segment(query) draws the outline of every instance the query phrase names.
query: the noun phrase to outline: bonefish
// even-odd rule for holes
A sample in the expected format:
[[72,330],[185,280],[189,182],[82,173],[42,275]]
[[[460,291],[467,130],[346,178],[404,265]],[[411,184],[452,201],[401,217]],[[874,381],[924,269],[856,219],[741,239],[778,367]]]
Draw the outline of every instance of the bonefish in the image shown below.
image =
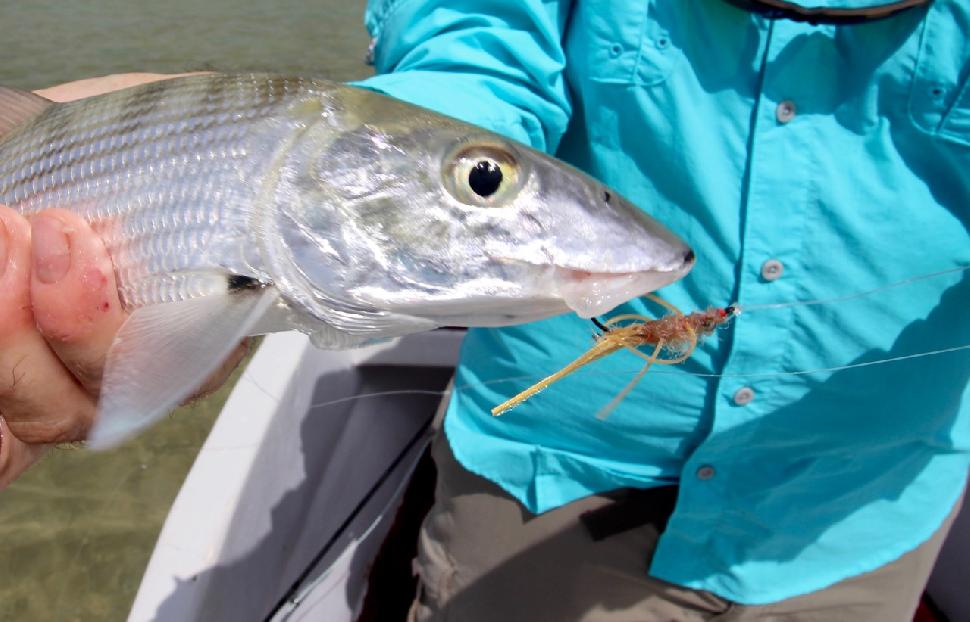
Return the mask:
[[684,276],[693,264],[693,252],[673,234],[602,183],[544,154],[474,126],[369,91],[320,80],[257,75],[203,75],[153,83],[66,104],[56,104],[32,94],[0,88],[0,201],[27,215],[52,206],[80,213],[102,238],[113,262],[122,302],[130,315],[109,352],[96,422],[88,442],[96,447],[115,444],[170,410],[193,391],[245,335],[299,329],[321,347],[344,348],[446,325],[499,326],[535,320],[572,310],[588,318]]

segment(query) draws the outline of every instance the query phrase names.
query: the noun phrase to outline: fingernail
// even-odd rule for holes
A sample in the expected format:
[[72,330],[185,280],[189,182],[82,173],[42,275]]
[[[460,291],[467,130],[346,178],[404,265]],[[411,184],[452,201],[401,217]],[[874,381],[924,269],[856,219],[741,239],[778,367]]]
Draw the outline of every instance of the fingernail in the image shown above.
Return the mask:
[[0,220],[0,277],[2,277],[5,271],[7,265],[9,250],[9,246],[8,231],[4,222],[1,218]]
[[38,279],[44,284],[53,284],[59,281],[67,272],[70,267],[70,250],[67,236],[62,222],[56,218],[45,216],[37,216],[31,220],[31,241],[33,260],[33,269]]

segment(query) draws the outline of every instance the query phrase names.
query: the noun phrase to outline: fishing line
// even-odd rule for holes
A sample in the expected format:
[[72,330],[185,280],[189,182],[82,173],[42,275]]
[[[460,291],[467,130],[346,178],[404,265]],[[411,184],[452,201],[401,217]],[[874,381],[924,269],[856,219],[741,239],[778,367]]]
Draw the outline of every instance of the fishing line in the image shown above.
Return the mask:
[[[951,353],[970,349],[970,344],[846,365],[781,372],[740,372],[717,374],[657,369],[650,374],[684,374],[704,378],[775,377],[807,375],[817,373],[825,373],[892,363]],[[445,397],[457,390],[513,382],[520,382],[540,379],[542,374],[513,376],[461,384],[449,390],[398,389],[358,394],[310,404],[309,409],[323,408],[363,399],[388,396],[407,395],[431,395]],[[588,369],[577,371],[576,375],[593,376],[615,376],[618,371],[638,372],[639,368],[613,369],[608,372],[600,372]],[[279,402],[277,398],[264,391],[272,400]],[[256,383],[249,377],[250,382]]]
[[[970,344],[846,365],[780,372],[735,372],[715,374],[664,369],[654,369],[651,374],[669,374],[680,373],[706,378],[730,377],[735,378],[765,378],[807,375],[817,373],[829,373],[857,368],[900,362],[970,350]],[[465,383],[447,390],[438,391],[417,389],[405,389],[381,391],[348,396],[314,403],[310,405],[310,409],[326,408],[353,401],[378,397],[412,395],[430,395],[447,397],[456,390],[488,385],[535,380],[541,378],[542,374],[522,374],[495,379]],[[970,266],[962,266],[957,268],[916,276],[873,289],[827,299],[745,306],[746,312],[804,305],[830,304],[863,297],[923,280],[966,271]],[[239,380],[249,382],[275,403],[279,403],[280,399],[261,386],[248,372],[244,372]],[[110,500],[119,495],[122,488],[136,473],[126,473],[108,494]],[[576,372],[588,376],[615,376],[618,370],[614,368],[608,372],[587,369]],[[82,540],[67,567],[75,565],[90,542]],[[75,523],[76,515],[67,522],[68,529]],[[639,368],[630,367],[629,372],[636,372]],[[628,371],[622,368],[618,371]]]
[[921,281],[951,274],[959,273],[970,269],[970,265],[964,265],[949,269],[915,276],[881,286],[877,288],[857,292],[831,298],[801,301],[747,305],[740,306],[740,310],[745,313],[755,311],[803,306],[828,304],[856,299]]
[[[751,378],[756,377],[773,377],[806,375],[816,373],[824,373],[891,363],[949,353],[970,349],[970,344],[918,353],[846,365],[784,372],[732,372],[720,374],[710,374],[691,372],[680,372],[700,377],[707,377],[711,378],[724,377],[736,378],[741,377]],[[672,370],[659,370],[652,373],[679,373]]]
[[383,391],[352,395],[325,401],[323,402],[310,404],[309,408],[319,408],[337,405],[343,403],[355,401],[362,397],[378,397],[402,395],[420,395],[443,396],[450,391],[445,390],[441,391],[422,389],[399,389],[397,390],[387,390]]
[[[970,349],[970,344],[851,364],[790,371],[768,372],[729,372],[720,374],[653,368],[649,374],[684,374],[705,378],[766,378],[807,375],[818,373],[826,373],[898,362],[952,353]],[[962,265],[952,268],[914,276],[871,289],[824,299],[750,305],[739,307],[742,314],[758,311],[800,306],[831,304],[860,298],[925,280],[959,273],[970,270],[970,265]],[[448,390],[439,391],[420,389],[397,389],[352,395],[310,404],[311,409],[324,408],[367,398],[408,395],[431,395],[445,397],[456,390],[504,383],[537,381],[546,374],[521,374],[501,378],[463,384]],[[614,376],[619,372],[637,373],[642,367],[621,368],[600,372],[587,368],[575,372],[586,376]],[[249,382],[277,404],[279,399],[261,386],[247,372],[239,379]]]

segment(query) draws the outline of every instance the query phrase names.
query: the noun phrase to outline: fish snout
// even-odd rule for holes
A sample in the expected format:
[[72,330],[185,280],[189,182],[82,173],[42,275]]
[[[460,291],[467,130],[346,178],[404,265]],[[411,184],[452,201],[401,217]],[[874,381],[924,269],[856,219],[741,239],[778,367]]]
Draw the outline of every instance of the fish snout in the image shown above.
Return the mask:
[[682,278],[691,270],[696,261],[696,255],[686,243],[663,225],[621,197],[604,191],[600,216],[587,222],[586,248],[573,247],[568,254],[559,255],[563,263],[558,263],[554,281],[554,290],[566,305],[582,317],[592,317],[607,312],[618,305],[661,288]]

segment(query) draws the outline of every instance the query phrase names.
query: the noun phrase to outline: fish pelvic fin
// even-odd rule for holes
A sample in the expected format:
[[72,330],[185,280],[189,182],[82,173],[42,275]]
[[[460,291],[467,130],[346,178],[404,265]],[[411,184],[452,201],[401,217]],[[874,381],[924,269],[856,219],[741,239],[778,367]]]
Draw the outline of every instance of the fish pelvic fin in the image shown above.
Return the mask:
[[131,437],[171,411],[197,390],[247,335],[279,297],[274,286],[256,289],[234,290],[181,301],[147,306],[135,310],[120,329],[108,353],[96,420],[86,444],[92,449],[108,449]]
[[33,93],[0,86],[0,140],[13,129],[29,121],[54,104],[54,102]]

